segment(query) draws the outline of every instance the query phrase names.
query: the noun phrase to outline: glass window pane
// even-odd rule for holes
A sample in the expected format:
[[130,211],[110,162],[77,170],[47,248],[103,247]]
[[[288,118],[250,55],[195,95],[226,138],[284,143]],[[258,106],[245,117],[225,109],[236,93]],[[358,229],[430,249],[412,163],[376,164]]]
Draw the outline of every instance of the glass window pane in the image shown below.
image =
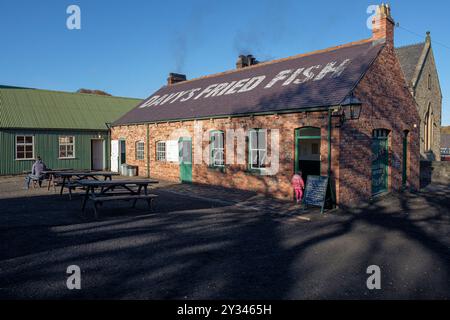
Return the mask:
[[17,136],[16,138],[16,142],[19,143],[24,143],[25,141],[25,137],[23,136]]
[[255,131],[251,131],[250,134],[250,148],[253,149],[257,149],[257,132]]
[[321,135],[320,130],[320,128],[301,128],[299,132],[300,136],[319,136]]
[[256,167],[258,162],[258,151],[256,150],[251,150],[251,163],[253,167]]
[[183,162],[185,162],[189,163],[191,160],[191,153],[190,142],[188,141],[183,141],[182,146],[182,152]]
[[23,159],[25,155],[25,153],[21,151],[22,152],[17,152],[17,159]]
[[33,150],[33,146],[31,145],[25,145],[25,151],[28,152],[32,152]]
[[261,130],[259,131],[258,132],[258,149],[266,149],[266,130]]
[[21,152],[25,151],[25,147],[22,145],[18,145],[17,148],[17,152]]
[[319,145],[316,143],[312,143],[311,146],[311,150],[312,154],[316,155],[319,154]]
[[216,150],[215,154],[214,155],[214,164],[217,165],[222,166],[224,163],[224,154],[222,150]]
[[257,152],[259,152],[259,167],[266,167],[267,161],[267,152],[265,150],[261,150]]
[[223,132],[219,132],[218,137],[218,146],[219,148],[223,148],[224,144],[224,134]]
[[32,143],[33,141],[33,137],[31,136],[26,136],[25,138],[25,142],[28,143]]
[[33,158],[33,153],[31,152],[26,152],[26,158],[29,159]]

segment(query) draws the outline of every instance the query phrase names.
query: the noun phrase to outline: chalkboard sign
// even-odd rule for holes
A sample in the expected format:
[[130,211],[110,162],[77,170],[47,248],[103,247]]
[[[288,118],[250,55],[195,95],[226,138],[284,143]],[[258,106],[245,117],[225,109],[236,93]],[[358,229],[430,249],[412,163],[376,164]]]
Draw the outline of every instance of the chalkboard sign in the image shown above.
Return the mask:
[[321,207],[321,212],[323,213],[328,183],[328,176],[320,176],[308,175],[305,190],[305,194],[303,200],[304,206],[314,206]]

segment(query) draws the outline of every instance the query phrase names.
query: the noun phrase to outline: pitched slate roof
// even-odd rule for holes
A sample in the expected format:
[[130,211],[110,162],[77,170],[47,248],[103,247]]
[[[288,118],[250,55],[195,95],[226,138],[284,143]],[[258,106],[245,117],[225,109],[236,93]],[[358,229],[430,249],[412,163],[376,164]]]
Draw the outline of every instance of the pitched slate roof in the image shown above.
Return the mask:
[[103,130],[107,129],[105,122],[112,122],[140,103],[143,100],[88,94],[63,92],[16,87],[6,86],[0,86],[0,128],[22,128],[45,129],[82,129]]
[[[342,102],[345,98],[354,88],[383,48],[383,43],[366,40],[316,52],[268,62],[245,68],[182,82],[172,85],[164,86],[135,108],[116,121],[114,125],[204,118],[224,116],[252,114],[275,112],[287,112],[306,108],[335,106]],[[282,71],[286,71],[284,78],[271,85],[274,80]],[[239,86],[233,89],[232,84]]]
[[425,43],[420,43],[418,44],[410,45],[402,47],[396,48],[395,50],[400,62],[403,73],[408,84],[410,85],[415,73],[420,58],[423,52],[424,46],[425,48]]

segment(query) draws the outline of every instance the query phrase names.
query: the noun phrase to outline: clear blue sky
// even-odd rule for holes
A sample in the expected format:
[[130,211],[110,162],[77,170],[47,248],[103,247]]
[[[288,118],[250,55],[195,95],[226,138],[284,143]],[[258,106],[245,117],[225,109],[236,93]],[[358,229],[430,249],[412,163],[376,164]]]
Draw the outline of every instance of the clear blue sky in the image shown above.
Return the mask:
[[[114,95],[144,98],[163,85],[169,72],[181,72],[192,78],[233,68],[238,54],[251,52],[260,60],[284,57],[370,37],[371,33],[366,26],[368,5],[379,2],[362,0],[342,1],[265,0],[249,1],[210,0],[158,1],[130,0],[126,1],[104,0],[48,0],[32,1],[16,0],[12,1],[0,0],[0,26],[2,43],[0,47],[0,84],[68,91],[75,91],[80,88],[101,89]],[[441,43],[448,47],[435,43],[434,48],[444,97],[443,124],[450,125],[450,22],[448,16],[450,5],[448,1],[396,0],[390,2],[394,19],[403,27],[421,35],[417,36],[397,27],[395,41],[397,46],[415,43],[423,41],[426,31],[430,30],[434,41]],[[67,7],[72,4],[80,5],[81,11],[81,30],[70,30],[66,29]]]

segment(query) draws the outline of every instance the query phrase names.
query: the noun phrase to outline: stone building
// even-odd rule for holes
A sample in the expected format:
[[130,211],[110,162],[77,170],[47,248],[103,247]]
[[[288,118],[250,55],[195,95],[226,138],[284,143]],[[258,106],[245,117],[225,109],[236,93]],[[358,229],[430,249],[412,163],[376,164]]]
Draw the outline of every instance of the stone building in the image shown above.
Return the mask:
[[403,72],[411,92],[417,103],[420,120],[420,152],[422,160],[436,161],[440,161],[440,136],[442,101],[442,94],[436,64],[433,53],[430,34],[428,31],[425,42],[398,48],[396,50]]
[[378,9],[371,38],[309,53],[263,63],[259,63],[252,57],[239,57],[236,69],[187,81],[184,75],[170,74],[168,83],[131,111],[112,124],[112,168],[123,162],[138,166],[139,175],[174,181],[190,182],[257,191],[280,199],[293,199],[293,192],[290,182],[294,173],[302,171],[305,178],[314,175],[329,176],[335,202],[344,207],[387,192],[419,188],[419,117],[415,100],[409,91],[394,46],[394,25],[389,6],[382,4]]

